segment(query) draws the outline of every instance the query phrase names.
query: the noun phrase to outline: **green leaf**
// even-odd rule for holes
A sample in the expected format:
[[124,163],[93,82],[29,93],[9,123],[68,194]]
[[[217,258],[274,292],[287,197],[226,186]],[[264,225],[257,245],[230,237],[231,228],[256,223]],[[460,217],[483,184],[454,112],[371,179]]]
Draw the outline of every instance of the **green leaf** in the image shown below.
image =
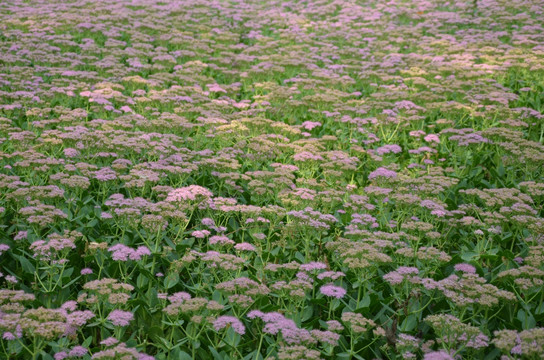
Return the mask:
[[365,294],[365,295],[361,300],[359,303],[359,309],[364,308],[366,308],[370,306],[371,300],[370,296],[367,294]]
[[305,257],[302,253],[298,252],[295,253],[295,258],[301,262],[301,263],[305,263],[307,262]]
[[73,279],[69,282],[66,284],[62,285],[63,290],[64,289],[70,286],[81,278],[81,276],[79,276]]
[[73,266],[72,268],[69,268],[65,270],[62,276],[62,278],[70,278],[72,275],[74,270]]
[[305,307],[303,312],[301,321],[304,322],[308,320],[312,317],[313,313],[313,307],[309,306]]
[[222,294],[218,291],[217,290],[212,293],[212,300],[217,301],[215,302],[221,303],[223,300]]
[[479,255],[477,252],[469,251],[461,254],[461,257],[464,261],[469,262],[473,260],[478,260],[480,256]]
[[92,342],[93,339],[92,336],[88,336],[90,337],[87,337],[81,345],[82,346],[88,348]]
[[491,360],[495,359],[500,358],[501,353],[499,349],[495,348],[485,356],[484,360]]
[[212,354],[214,359],[217,360],[223,360],[223,358],[212,346],[208,346],[209,349]]
[[157,296],[157,290],[154,288],[150,288],[148,292],[145,294],[145,298],[147,302],[148,305],[152,307],[156,306],[158,304],[159,300]]
[[242,359],[247,360],[263,360],[263,358],[262,354],[256,352],[258,351],[256,350],[247,355]]
[[138,288],[142,288],[146,285],[147,285],[148,280],[146,276],[144,274],[140,273],[137,278],[136,283]]
[[234,348],[237,347],[240,341],[240,335],[236,333],[232,327],[229,327],[226,332],[226,337],[225,335],[224,341],[232,347]]
[[528,312],[524,311],[526,310],[520,309],[517,314],[517,318],[521,323],[522,328],[526,330],[534,328],[536,325],[536,321],[534,317],[530,312]]
[[29,260],[22,256],[17,256],[18,259],[24,271],[28,273],[35,273],[36,269],[35,268]]
[[42,350],[41,352],[40,350],[40,353],[42,360],[54,360],[54,358],[49,354]]
[[90,228],[91,228],[97,225],[98,224],[98,220],[95,218],[89,222],[85,225],[85,227]]
[[175,348],[171,354],[172,358],[176,359],[185,360],[192,360],[192,356],[187,353],[183,351],[182,352],[179,348]]
[[417,325],[417,316],[413,314],[404,319],[400,326],[400,331],[405,332],[409,332],[413,330]]
[[173,287],[179,283],[179,275],[176,273],[171,273],[167,275],[164,280],[164,285],[166,289],[169,289]]

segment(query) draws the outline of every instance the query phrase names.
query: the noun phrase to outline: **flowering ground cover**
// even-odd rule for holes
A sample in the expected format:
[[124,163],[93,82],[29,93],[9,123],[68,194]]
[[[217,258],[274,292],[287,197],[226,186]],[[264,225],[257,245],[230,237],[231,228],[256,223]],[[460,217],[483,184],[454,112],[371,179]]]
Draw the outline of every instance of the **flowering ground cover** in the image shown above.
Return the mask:
[[0,359],[257,359],[544,359],[544,3],[540,0],[412,0],[319,0],[315,1],[235,0],[4,0],[0,6]]

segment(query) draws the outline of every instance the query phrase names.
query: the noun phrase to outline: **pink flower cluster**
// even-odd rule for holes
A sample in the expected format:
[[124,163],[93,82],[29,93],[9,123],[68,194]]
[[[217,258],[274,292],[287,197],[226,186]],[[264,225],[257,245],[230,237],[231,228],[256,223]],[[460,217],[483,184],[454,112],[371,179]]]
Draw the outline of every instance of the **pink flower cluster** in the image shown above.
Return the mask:
[[136,249],[133,249],[123,244],[117,244],[108,248],[108,251],[111,252],[112,260],[117,261],[124,261],[133,260],[137,261],[142,259],[142,257],[146,256],[151,255],[151,251],[145,246],[140,246]]
[[210,198],[214,195],[211,191],[201,186],[195,185],[190,185],[190,186],[179,188],[172,191],[167,195],[166,201],[171,202],[187,201],[188,200],[193,201],[197,200],[197,197]]

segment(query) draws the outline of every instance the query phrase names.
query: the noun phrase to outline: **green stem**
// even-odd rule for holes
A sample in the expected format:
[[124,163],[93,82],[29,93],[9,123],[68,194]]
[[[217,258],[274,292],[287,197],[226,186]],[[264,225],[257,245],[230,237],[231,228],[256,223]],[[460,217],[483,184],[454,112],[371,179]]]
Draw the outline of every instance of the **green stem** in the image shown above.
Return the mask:
[[259,354],[260,355],[263,339],[264,337],[262,331],[261,334],[257,350],[256,355],[257,353],[257,359]]

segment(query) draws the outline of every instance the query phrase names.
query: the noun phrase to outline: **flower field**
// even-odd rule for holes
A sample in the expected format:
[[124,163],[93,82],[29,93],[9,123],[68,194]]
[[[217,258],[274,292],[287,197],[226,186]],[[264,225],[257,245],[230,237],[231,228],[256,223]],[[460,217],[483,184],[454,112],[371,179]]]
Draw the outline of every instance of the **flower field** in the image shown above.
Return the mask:
[[540,0],[287,0],[3,0],[0,9],[0,359],[71,360],[264,359],[543,359],[544,350],[544,1]]

